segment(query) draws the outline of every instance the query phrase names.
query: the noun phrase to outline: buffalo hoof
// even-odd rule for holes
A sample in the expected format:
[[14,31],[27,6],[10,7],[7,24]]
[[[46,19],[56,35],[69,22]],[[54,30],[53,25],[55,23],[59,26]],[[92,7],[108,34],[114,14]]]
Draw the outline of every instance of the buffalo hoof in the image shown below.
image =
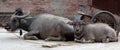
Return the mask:
[[75,42],[81,43],[85,43],[86,40],[85,39],[77,40],[79,39],[74,39]]
[[27,36],[29,37],[24,37],[25,40],[37,40],[39,39],[35,36]]
[[50,41],[51,39],[50,38],[46,38],[45,41]]
[[80,42],[80,40],[76,39],[73,40],[76,42]]
[[108,38],[104,39],[101,40],[103,41],[101,42],[106,43],[110,42],[110,39]]
[[117,40],[114,41],[117,42],[118,42],[118,38]]

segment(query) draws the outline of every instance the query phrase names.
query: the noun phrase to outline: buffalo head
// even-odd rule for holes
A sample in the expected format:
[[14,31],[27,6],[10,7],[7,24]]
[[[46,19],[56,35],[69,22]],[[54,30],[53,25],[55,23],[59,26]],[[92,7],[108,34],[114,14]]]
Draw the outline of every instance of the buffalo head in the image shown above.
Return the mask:
[[23,15],[23,13],[21,9],[19,7],[12,16],[9,22],[6,24],[5,29],[9,31],[14,31],[21,27],[21,24],[26,22],[25,17],[27,17],[30,13],[29,11],[28,13]]
[[68,23],[72,25],[73,25],[74,29],[74,34],[75,38],[80,39],[80,36],[83,34],[81,34],[83,30],[85,25],[87,24],[81,20],[73,20],[75,21]]

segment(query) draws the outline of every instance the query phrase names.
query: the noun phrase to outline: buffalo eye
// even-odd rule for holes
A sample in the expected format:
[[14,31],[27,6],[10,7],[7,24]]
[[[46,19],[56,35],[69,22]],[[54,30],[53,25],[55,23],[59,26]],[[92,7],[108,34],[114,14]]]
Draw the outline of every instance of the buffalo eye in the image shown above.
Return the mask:
[[18,21],[15,19],[13,20],[11,21],[15,23]]
[[16,22],[16,20],[11,21],[14,22]]
[[69,22],[66,24],[73,25],[74,25],[74,22]]

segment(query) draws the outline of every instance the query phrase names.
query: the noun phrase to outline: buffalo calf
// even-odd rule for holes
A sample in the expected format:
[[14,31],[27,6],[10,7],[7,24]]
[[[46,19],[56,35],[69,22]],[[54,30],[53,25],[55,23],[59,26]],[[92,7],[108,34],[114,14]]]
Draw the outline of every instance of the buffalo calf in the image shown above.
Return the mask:
[[81,20],[73,20],[75,21],[68,23],[74,26],[74,35],[75,39],[73,39],[77,42],[81,42],[85,43],[88,42],[86,43],[93,42],[114,42],[118,41],[118,38],[116,33],[115,30],[108,25],[104,23],[100,23],[88,24],[84,22]]

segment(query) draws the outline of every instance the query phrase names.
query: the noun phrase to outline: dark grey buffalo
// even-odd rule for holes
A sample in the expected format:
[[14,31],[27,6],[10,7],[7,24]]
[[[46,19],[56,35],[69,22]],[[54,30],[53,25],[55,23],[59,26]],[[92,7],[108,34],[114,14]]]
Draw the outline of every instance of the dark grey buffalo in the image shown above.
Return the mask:
[[74,29],[75,33],[74,32],[75,39],[73,39],[77,42],[114,42],[118,41],[118,40],[115,30],[113,29],[109,26],[107,24],[101,23],[88,24],[84,22],[81,20],[77,19],[77,20],[72,21],[74,22],[70,22],[68,23],[74,25]]
[[[34,40],[38,39],[53,40],[57,41],[62,40],[60,41],[65,40],[73,40],[74,39],[73,26],[66,23],[72,21],[66,18],[50,14],[40,14],[33,17],[29,16],[29,12],[27,15],[20,15],[22,16],[17,15],[13,15],[13,16],[10,21],[5,28],[10,31],[14,31],[20,28],[21,29],[26,30],[24,31],[28,31],[29,32],[24,35],[24,39],[25,39],[32,40],[30,39]],[[20,24],[19,22],[20,20]]]

